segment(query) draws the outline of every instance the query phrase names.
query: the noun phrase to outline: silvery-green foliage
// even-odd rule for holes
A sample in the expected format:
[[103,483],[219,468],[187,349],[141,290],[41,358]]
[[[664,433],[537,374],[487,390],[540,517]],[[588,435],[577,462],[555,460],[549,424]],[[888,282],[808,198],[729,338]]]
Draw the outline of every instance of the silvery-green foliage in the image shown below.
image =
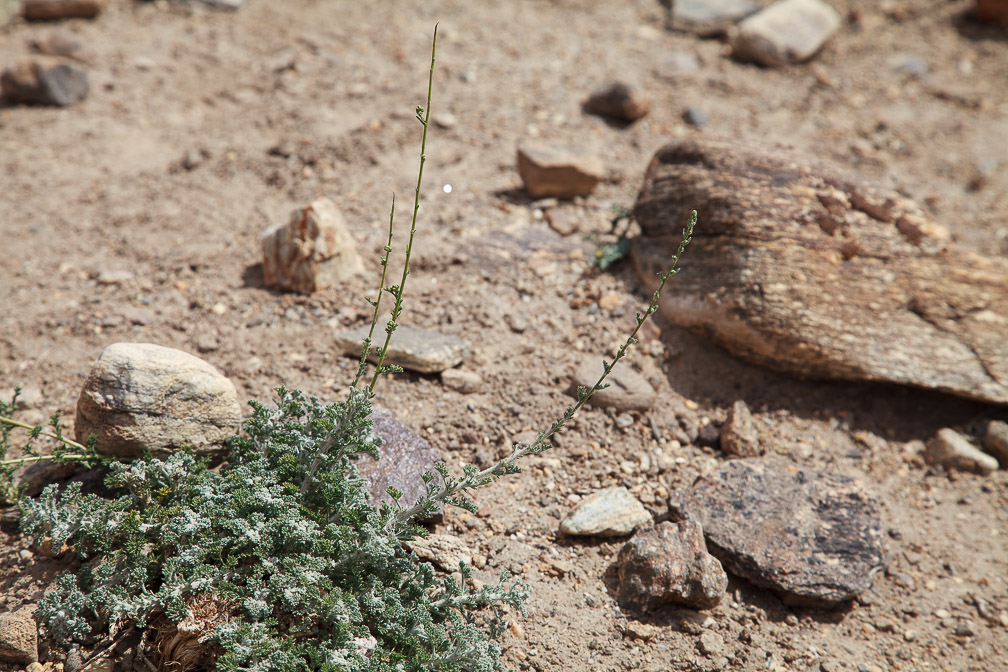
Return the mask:
[[234,606],[233,619],[218,628],[212,638],[223,650],[217,664],[223,670],[499,670],[500,650],[493,638],[500,634],[506,606],[521,609],[528,588],[505,581],[474,590],[469,567],[460,567],[463,579],[440,578],[401,544],[424,530],[412,520],[400,520],[401,506],[372,506],[353,461],[362,454],[375,454],[380,443],[370,422],[371,401],[367,391],[352,390],[345,401],[327,405],[300,392],[280,388],[275,408],[256,403],[244,437],[233,440],[231,461],[219,471],[210,471],[185,453],[112,465],[106,484],[119,495],[110,499],[81,493],[79,485],[47,488],[38,499],[26,501],[22,527],[35,541],[69,545],[84,563],[76,575],[63,575],[39,605],[39,616],[53,640],[64,645],[134,624],[142,626],[161,613],[176,623],[185,619],[194,600],[207,597]]

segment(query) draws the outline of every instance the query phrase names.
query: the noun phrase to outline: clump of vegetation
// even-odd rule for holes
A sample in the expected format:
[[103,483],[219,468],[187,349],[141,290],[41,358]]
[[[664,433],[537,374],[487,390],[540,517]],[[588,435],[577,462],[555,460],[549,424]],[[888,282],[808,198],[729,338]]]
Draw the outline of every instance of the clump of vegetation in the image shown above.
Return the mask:
[[[22,499],[22,529],[36,544],[70,551],[80,559],[79,570],[62,575],[40,602],[35,616],[57,646],[106,644],[141,628],[160,657],[153,665],[255,672],[434,670],[501,670],[499,639],[508,610],[523,611],[529,587],[502,574],[494,584],[474,583],[470,568],[462,563],[457,577],[437,575],[430,564],[420,561],[403,543],[428,533],[419,523],[445,504],[476,511],[470,493],[500,477],[518,472],[517,460],[546,450],[551,440],[604,383],[650,315],[691,236],[696,212],[651,302],[592,388],[579,388],[576,401],[531,443],[514,445],[511,454],[484,470],[469,465],[456,477],[443,464],[423,476],[427,491],[417,502],[401,502],[401,493],[390,487],[393,504],[374,505],[354,462],[363,453],[377,458],[381,443],[370,420],[375,384],[381,375],[397,370],[383,362],[401,311],[419,208],[436,49],[435,29],[426,107],[416,108],[423,135],[412,222],[399,284],[385,286],[394,228],[394,202],[372,320],[356,375],[344,399],[328,405],[299,391],[278,388],[275,406],[252,402],[253,414],[240,437],[233,438],[228,463],[214,471],[182,451],[164,459],[145,458],[128,463],[111,461],[106,483],[114,498],[82,493],[80,484],[47,487],[37,499]],[[387,293],[394,301],[383,344],[374,349],[378,362],[367,384],[363,385],[382,300]],[[69,441],[76,452],[61,450],[59,459],[94,459],[94,451]],[[51,435],[66,445],[55,418]],[[5,418],[4,446],[13,421]],[[43,429],[29,428],[33,440]],[[0,416],[13,409],[0,406]]]

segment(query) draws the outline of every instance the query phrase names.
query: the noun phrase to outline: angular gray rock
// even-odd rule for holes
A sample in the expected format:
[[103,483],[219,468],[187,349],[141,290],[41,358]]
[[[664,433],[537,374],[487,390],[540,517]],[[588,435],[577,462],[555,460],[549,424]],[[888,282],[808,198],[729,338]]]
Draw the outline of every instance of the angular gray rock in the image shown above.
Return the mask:
[[759,9],[759,5],[751,0],[670,0],[669,18],[668,23],[670,28],[695,33],[705,37],[722,34],[736,22],[752,14]]
[[389,410],[374,406],[372,413],[374,432],[384,441],[379,449],[379,462],[364,454],[355,462],[360,475],[370,481],[367,488],[374,503],[379,504],[393,502],[386,491],[389,486],[393,486],[403,493],[399,501],[402,506],[407,508],[417,502],[426,491],[422,476],[425,472],[434,470],[434,466],[442,460],[438,450],[430,446],[428,442],[395,418]]
[[24,665],[38,661],[37,638],[38,634],[37,625],[33,617],[34,605],[17,611],[0,614],[0,661]]
[[698,209],[699,221],[691,247],[683,257],[675,291],[664,298],[659,309],[674,323],[698,331],[735,355],[761,365],[801,377],[877,381],[919,386],[988,402],[1008,404],[1008,270],[1008,259],[982,256],[954,249],[944,228],[929,220],[920,207],[906,198],[805,155],[757,143],[699,135],[669,144],[657,152],[649,167],[634,210],[643,234],[632,245],[631,256],[641,281],[654,288],[657,270],[665,268],[691,210]]
[[[598,407],[610,407],[620,411],[646,411],[653,405],[656,395],[655,390],[643,376],[626,366],[618,366],[612,370],[606,381],[610,386],[594,393],[588,404]],[[602,360],[593,359],[582,362],[572,377],[571,392],[575,394],[578,386],[582,386],[590,390],[603,372]]]
[[720,602],[726,590],[728,579],[720,562],[708,553],[700,524],[691,519],[677,523],[662,522],[652,529],[640,531],[620,550],[617,560],[617,580],[616,599],[622,606],[644,612],[669,604],[677,604],[699,609],[711,608]]
[[89,92],[89,84],[86,72],[72,65],[66,64],[47,65],[37,61],[27,61],[10,66],[0,74],[0,93],[8,103],[17,104],[69,107],[83,100]]
[[755,429],[750,411],[744,401],[740,400],[734,403],[727,415],[726,423],[721,427],[720,440],[720,447],[725,454],[738,457],[754,457],[761,454],[758,434]]
[[[393,335],[384,365],[395,364],[404,369],[427,374],[443,372],[462,363],[470,348],[468,342],[455,336],[424,329],[399,325]],[[369,332],[369,327],[361,327],[352,331],[337,333],[334,338],[335,346],[346,355],[360,358],[362,342]],[[386,322],[382,321],[375,326],[373,338],[375,339],[369,359],[372,363],[377,362],[376,348],[384,343]]]
[[241,412],[234,384],[210,364],[190,354],[174,349],[148,343],[115,343],[105,348],[91,369],[78,399],[74,429],[77,440],[84,443],[92,433],[97,437],[99,453],[124,458],[139,457],[145,449],[161,455],[189,445],[199,455],[214,455],[224,451],[223,442],[239,430]]
[[1008,469],[1008,422],[993,420],[988,423],[982,438],[982,445],[985,451],[996,459],[1000,464]]
[[650,104],[646,97],[635,87],[625,82],[619,81],[614,81],[594,91],[583,103],[583,108],[586,112],[626,123],[635,121],[646,115],[650,110]]
[[566,148],[542,143],[525,142],[517,150],[517,167],[527,193],[534,198],[554,197],[568,199],[577,196],[588,196],[605,174],[604,167],[600,159],[594,156],[578,153]]
[[803,62],[812,58],[841,26],[842,20],[837,11],[821,0],[780,0],[742,21],[731,41],[733,56],[739,60],[752,61],[768,67],[776,67]]
[[965,437],[950,428],[943,428],[928,442],[924,455],[925,461],[930,464],[939,464],[948,469],[965,470],[987,475],[999,469],[998,460],[976,447]]
[[263,258],[264,283],[266,287],[305,293],[310,293],[330,287],[363,271],[364,264],[356,248],[356,243],[347,228],[342,213],[332,201],[321,197],[305,207],[295,209],[287,222],[279,223],[268,228],[260,236]]
[[652,520],[651,515],[636,498],[625,487],[617,486],[595,492],[581,501],[560,525],[560,531],[565,534],[577,536],[614,536],[630,534],[637,528],[649,524]]
[[776,592],[784,602],[798,606],[833,607],[850,600],[871,587],[873,576],[884,564],[878,501],[858,482],[842,475],[794,466],[776,457],[732,460],[723,464],[716,472],[669,497],[673,518],[697,520],[703,527],[710,551],[730,572]]

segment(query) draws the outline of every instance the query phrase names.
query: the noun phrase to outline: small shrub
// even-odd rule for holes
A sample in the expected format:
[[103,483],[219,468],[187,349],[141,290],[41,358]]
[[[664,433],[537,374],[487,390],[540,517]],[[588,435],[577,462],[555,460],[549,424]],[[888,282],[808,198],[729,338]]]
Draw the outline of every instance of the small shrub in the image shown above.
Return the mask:
[[[454,477],[443,464],[423,476],[427,491],[420,501],[401,503],[401,492],[389,490],[395,504],[372,504],[354,462],[363,453],[377,458],[380,445],[370,418],[375,385],[380,375],[396,370],[383,362],[401,311],[419,206],[436,50],[435,29],[426,107],[416,108],[423,134],[413,217],[400,284],[385,286],[396,211],[393,204],[370,334],[365,340],[358,370],[344,400],[329,405],[300,391],[278,388],[275,406],[254,402],[242,436],[232,439],[229,461],[216,472],[183,451],[165,458],[110,463],[106,483],[114,498],[82,493],[79,483],[47,487],[37,499],[22,500],[22,529],[38,545],[73,549],[81,568],[61,576],[40,602],[35,615],[57,646],[113,641],[142,628],[159,667],[171,663],[180,670],[216,667],[220,671],[281,672],[353,670],[500,670],[499,643],[507,610],[523,611],[529,588],[502,573],[497,583],[476,586],[465,563],[458,568],[461,579],[438,575],[402,543],[428,534],[418,523],[445,504],[476,511],[469,493],[519,469],[516,462],[525,455],[539,453],[604,382],[651,314],[692,233],[696,212],[651,302],[592,389],[579,388],[577,401],[531,443],[513,446],[512,453],[484,471],[470,465]],[[367,385],[362,385],[384,294],[395,299],[383,344],[375,349],[378,361]],[[61,436],[56,417],[49,435],[63,444],[58,459],[95,459],[94,452]],[[23,425],[2,417],[4,448],[11,428]],[[31,427],[29,443],[44,430]],[[14,407],[3,406],[0,415],[9,416]],[[33,452],[26,459],[46,459]],[[17,459],[2,463],[12,469]]]

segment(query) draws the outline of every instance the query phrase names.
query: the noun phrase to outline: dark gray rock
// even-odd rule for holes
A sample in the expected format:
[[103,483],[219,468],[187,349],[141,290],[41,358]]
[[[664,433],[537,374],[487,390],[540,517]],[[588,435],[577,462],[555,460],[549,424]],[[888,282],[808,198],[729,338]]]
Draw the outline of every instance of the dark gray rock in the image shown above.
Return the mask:
[[616,81],[608,84],[593,92],[583,103],[583,107],[586,112],[626,123],[632,122],[646,115],[650,110],[650,103],[639,90],[627,83],[620,81]]
[[698,106],[689,106],[684,112],[682,116],[684,121],[691,126],[700,127],[705,126],[708,120],[708,116],[705,110]]
[[871,587],[873,575],[884,565],[878,501],[856,481],[846,476],[798,467],[776,457],[727,461],[717,472],[697,482],[691,489],[675,492],[669,500],[673,518],[698,520],[705,531],[710,551],[732,573],[775,591],[785,603],[797,606],[832,607],[840,605]]
[[0,76],[0,92],[8,103],[17,104],[69,107],[83,100],[89,92],[89,84],[86,72],[70,64],[60,64],[48,66],[36,61],[27,61],[8,67]]
[[724,595],[728,580],[720,562],[708,553],[700,524],[691,519],[678,523],[662,522],[655,527],[637,533],[620,551],[617,561],[617,599],[622,606],[641,611],[648,611],[667,604],[678,604],[700,609],[716,606]]
[[360,475],[369,481],[368,490],[374,503],[393,502],[385,490],[392,485],[403,493],[399,501],[402,506],[407,508],[417,502],[426,493],[422,475],[428,471],[433,471],[436,464],[442,461],[440,453],[424,439],[396,419],[389,410],[376,406],[371,414],[375,433],[383,440],[380,450],[380,458],[377,463],[368,455],[361,456],[356,463]]

